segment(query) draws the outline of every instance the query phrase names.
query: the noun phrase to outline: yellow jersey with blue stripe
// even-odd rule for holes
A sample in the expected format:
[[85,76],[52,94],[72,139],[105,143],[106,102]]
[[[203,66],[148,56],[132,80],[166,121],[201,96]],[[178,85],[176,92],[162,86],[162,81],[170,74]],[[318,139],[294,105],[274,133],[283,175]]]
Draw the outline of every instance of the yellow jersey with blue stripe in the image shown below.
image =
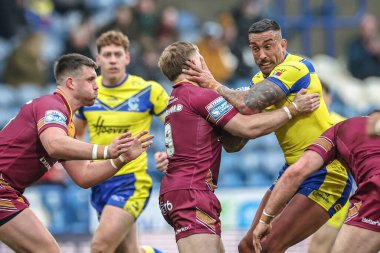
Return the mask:
[[[320,81],[311,62],[304,58],[287,53],[284,61],[273,69],[269,76],[266,79],[278,85],[287,95],[286,99],[273,106],[266,109],[271,110],[285,106],[291,103],[294,99],[297,92],[303,88],[308,89],[308,93],[319,93],[321,101],[318,109],[311,113],[303,116],[299,116],[278,129],[275,133],[285,156],[286,164],[293,164],[299,158],[306,148],[326,130],[333,125],[329,119],[329,113],[326,105],[323,99],[322,93],[322,89]],[[261,71],[252,78],[253,85],[265,79]]]
[[[279,172],[279,178],[291,163],[295,163],[308,146],[312,143],[326,130],[336,123],[330,116],[328,109],[323,99],[322,92],[322,87],[319,79],[311,62],[306,59],[299,56],[286,53],[284,61],[275,67],[270,74],[266,78],[261,71],[252,78],[252,85],[253,85],[265,79],[277,84],[286,94],[286,98],[276,104],[265,109],[268,110],[273,110],[290,104],[294,99],[297,92],[303,88],[307,89],[309,93],[318,93],[320,97],[320,105],[318,109],[311,113],[299,116],[278,129],[275,133],[285,156],[286,164]],[[306,196],[320,205],[332,216],[344,206],[348,199],[352,186],[350,177],[345,168],[337,159],[332,162],[307,178],[300,187],[297,192]]]
[[[168,100],[168,95],[164,89],[159,83],[152,81],[147,81],[138,76],[127,74],[124,80],[117,85],[113,86],[107,86],[102,83],[102,76],[98,76],[96,81],[98,85],[98,97],[93,105],[80,108],[76,114],[77,117],[87,121],[91,143],[106,145],[111,143],[113,139],[128,131],[132,132],[133,135],[145,130],[149,130],[152,122],[153,115],[159,116],[164,113]],[[145,151],[144,153],[134,160],[122,167],[116,175],[120,175],[146,171],[147,167],[147,155]]]

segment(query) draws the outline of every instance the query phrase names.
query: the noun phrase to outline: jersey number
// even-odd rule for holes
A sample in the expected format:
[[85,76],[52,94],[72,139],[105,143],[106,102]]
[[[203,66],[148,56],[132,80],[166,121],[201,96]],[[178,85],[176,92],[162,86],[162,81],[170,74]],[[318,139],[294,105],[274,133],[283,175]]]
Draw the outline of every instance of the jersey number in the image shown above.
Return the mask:
[[173,155],[175,151],[172,135],[171,125],[168,123],[166,124],[165,125],[165,143],[167,156],[169,157],[173,156]]

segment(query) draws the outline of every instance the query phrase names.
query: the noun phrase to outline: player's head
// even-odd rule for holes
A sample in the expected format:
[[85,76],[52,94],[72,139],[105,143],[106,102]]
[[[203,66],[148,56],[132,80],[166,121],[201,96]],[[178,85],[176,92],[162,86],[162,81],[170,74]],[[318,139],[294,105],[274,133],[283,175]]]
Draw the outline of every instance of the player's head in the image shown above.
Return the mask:
[[97,76],[96,73],[97,64],[91,59],[85,56],[78,54],[68,54],[61,56],[55,64],[54,69],[54,73],[56,81],[60,88],[68,92],[78,101],[80,105],[92,105],[97,97],[97,91],[98,87],[95,81]]
[[171,81],[175,81],[182,73],[182,69],[186,68],[186,60],[193,60],[196,64],[200,64],[200,57],[198,47],[192,43],[183,41],[179,41],[171,44],[165,48],[161,55],[159,59],[158,65],[165,76]]
[[264,75],[264,76],[268,76],[275,66],[283,62],[286,53],[287,41],[282,38],[281,29],[279,25],[275,20],[264,19],[259,21],[252,24],[248,31],[249,47],[250,45],[255,62],[258,66]]
[[115,84],[120,82],[125,76],[125,71],[126,66],[130,63],[129,44],[129,40],[127,36],[122,33],[118,31],[109,31],[100,35],[96,42],[98,52],[96,58],[97,63],[100,67],[101,73],[103,77],[108,84]]

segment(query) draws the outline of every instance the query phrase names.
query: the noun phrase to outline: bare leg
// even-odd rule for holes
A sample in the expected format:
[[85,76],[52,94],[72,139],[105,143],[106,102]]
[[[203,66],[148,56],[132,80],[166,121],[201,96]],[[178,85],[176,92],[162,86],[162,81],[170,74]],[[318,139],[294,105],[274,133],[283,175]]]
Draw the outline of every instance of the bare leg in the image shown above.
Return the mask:
[[265,194],[255,215],[254,219],[250,228],[247,232],[246,234],[239,243],[238,248],[239,253],[253,253],[255,252],[253,246],[253,236],[252,238],[254,228],[255,228],[260,218],[262,212],[271,194],[271,190],[268,190]]
[[221,240],[220,236],[213,234],[195,234],[197,235],[192,235],[185,238],[183,238],[177,241],[178,249],[179,249],[179,253],[223,253],[223,251],[221,251]]
[[91,245],[91,253],[113,253],[119,247],[125,247],[122,245],[128,245],[128,250],[124,252],[139,252],[137,242],[137,238],[135,241],[123,242],[131,231],[133,229],[135,229],[135,220],[133,216],[128,212],[118,207],[107,205],[103,210],[100,221],[100,223],[94,235]]
[[358,253],[356,252],[365,253],[377,253],[380,249],[380,233],[362,228],[357,227],[345,224],[344,224],[340,231],[333,247],[332,253]]
[[31,209],[27,208],[20,213],[12,219],[0,227],[0,237],[3,242],[12,249],[16,252],[21,253],[27,252],[38,253],[59,253],[60,251],[58,244],[50,233],[33,212]]
[[333,245],[340,230],[336,228],[331,226],[326,223],[313,235],[310,244],[308,253],[330,253]]

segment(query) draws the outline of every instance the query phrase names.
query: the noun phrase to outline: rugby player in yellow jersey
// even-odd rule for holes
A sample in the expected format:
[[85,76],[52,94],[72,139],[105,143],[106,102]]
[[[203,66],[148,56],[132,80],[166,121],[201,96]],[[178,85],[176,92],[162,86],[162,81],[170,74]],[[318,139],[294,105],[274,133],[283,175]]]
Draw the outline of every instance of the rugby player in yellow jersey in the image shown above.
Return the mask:
[[[98,87],[98,97],[93,106],[80,108],[74,120],[78,136],[83,136],[87,125],[91,142],[97,144],[108,145],[112,139],[129,130],[134,135],[144,130],[148,130],[151,126],[153,115],[157,116],[160,120],[164,120],[164,113],[168,99],[168,95],[161,85],[152,81],[147,81],[138,76],[132,75],[126,72],[126,66],[130,63],[129,44],[128,37],[120,32],[110,31],[100,35],[96,42],[98,53],[95,60],[100,67],[101,74],[96,80]],[[104,252],[118,252],[143,253],[160,252],[152,247],[139,247],[137,238],[136,221],[146,206],[150,197],[152,186],[152,180],[147,171],[147,154],[145,152],[135,160],[122,168],[112,178],[92,188],[91,203],[98,213],[99,219],[99,225],[93,237],[91,248],[91,253]]]
[[[322,91],[321,85],[312,63],[304,58],[287,52],[287,41],[282,38],[280,26],[274,20],[264,19],[253,24],[248,31],[249,44],[254,59],[261,71],[252,78],[252,87],[247,90],[232,90],[218,83],[213,77],[204,60],[201,69],[188,61],[189,68],[182,71],[192,76],[189,80],[199,83],[203,87],[214,89],[219,93],[243,114],[251,114],[258,113],[265,109],[272,110],[291,103],[295,95],[300,89],[305,88],[311,93],[319,93],[322,98]],[[306,238],[316,231],[332,216],[344,206],[348,199],[351,189],[351,179],[346,170],[337,160],[309,177],[300,187],[288,204],[272,223],[272,232],[262,240],[262,252],[283,252],[288,248]],[[286,124],[278,129],[275,133],[285,156],[286,163],[280,171],[279,176],[285,171],[288,166],[296,161],[310,144],[326,130],[332,126],[329,120],[329,113],[325,102],[321,99],[320,107],[315,111]],[[239,252],[255,252],[253,246],[253,230],[259,221],[262,214],[269,217],[272,215],[262,212],[274,186],[272,186],[264,196],[251,227],[239,244]]]

